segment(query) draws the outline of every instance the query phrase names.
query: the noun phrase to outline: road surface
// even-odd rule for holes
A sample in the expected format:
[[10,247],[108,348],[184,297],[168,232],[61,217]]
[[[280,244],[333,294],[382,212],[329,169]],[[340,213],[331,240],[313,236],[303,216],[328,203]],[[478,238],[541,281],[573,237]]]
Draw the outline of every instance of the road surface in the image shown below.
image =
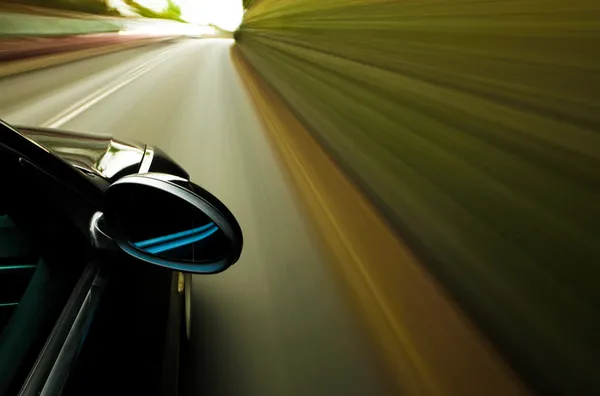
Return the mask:
[[54,127],[92,133],[107,133],[159,146],[181,163],[196,181],[221,198],[239,219],[245,235],[245,249],[239,262],[223,274],[193,278],[193,362],[184,372],[186,387],[183,394],[264,396],[291,395],[363,395],[375,396],[388,394],[382,376],[350,309],[338,294],[335,283],[311,236],[311,232],[280,169],[230,59],[231,41],[204,39],[144,47],[85,60],[0,80],[0,99],[0,117],[11,123]]

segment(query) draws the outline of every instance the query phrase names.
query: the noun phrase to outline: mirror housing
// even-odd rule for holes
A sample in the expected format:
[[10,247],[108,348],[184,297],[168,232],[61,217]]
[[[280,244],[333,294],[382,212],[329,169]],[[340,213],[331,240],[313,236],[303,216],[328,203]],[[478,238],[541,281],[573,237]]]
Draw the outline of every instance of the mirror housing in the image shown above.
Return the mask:
[[177,271],[205,274],[221,273],[239,259],[243,244],[243,237],[241,229],[236,219],[223,203],[203,188],[185,179],[171,175],[159,173],[147,173],[126,176],[116,181],[106,190],[103,216],[96,218],[95,222],[101,222],[100,232],[111,238],[122,251],[134,258]]

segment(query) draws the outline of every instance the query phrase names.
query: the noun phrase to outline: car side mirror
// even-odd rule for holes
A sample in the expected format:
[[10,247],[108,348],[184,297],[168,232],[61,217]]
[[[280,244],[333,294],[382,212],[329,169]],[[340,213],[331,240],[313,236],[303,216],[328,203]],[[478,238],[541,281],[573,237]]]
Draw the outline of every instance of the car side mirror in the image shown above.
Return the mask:
[[103,215],[95,219],[102,222],[102,233],[110,237],[123,252],[137,259],[178,271],[207,274],[224,271],[238,260],[243,246],[243,238],[241,229],[236,219],[223,203],[203,188],[185,179],[172,175],[157,173],[147,173],[126,176],[113,183],[106,191]]

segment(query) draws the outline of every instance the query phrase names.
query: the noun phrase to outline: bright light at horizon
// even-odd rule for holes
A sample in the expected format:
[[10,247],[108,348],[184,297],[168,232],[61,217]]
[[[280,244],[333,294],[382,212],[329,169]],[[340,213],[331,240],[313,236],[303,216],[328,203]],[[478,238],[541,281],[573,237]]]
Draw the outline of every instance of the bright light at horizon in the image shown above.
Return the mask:
[[[242,0],[175,0],[173,1],[181,7],[182,15],[182,19],[191,23],[200,24],[212,24],[224,29],[232,31],[236,29],[241,23],[243,15],[243,11]],[[162,11],[167,5],[167,0],[138,0],[139,4],[156,11]],[[112,0],[112,2],[118,2],[118,0]]]
[[213,24],[227,30],[233,31],[240,25],[243,15],[243,11],[242,0],[175,0],[176,3],[180,5],[182,12],[182,18],[187,21],[194,23],[205,24]]

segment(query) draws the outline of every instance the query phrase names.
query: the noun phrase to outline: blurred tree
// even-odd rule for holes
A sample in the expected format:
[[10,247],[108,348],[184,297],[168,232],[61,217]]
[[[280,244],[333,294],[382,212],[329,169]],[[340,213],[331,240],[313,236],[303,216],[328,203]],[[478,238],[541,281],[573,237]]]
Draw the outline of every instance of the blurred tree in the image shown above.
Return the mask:
[[128,5],[133,11],[141,16],[148,18],[163,19],[168,19],[183,22],[181,18],[181,11],[180,7],[171,0],[168,0],[168,5],[163,11],[157,12],[153,10],[143,6],[134,0],[124,0],[124,3]]
[[168,19],[172,19],[180,21],[182,21],[181,16],[181,8],[172,0],[167,0],[168,2],[167,8],[163,11],[163,15],[167,16]]

